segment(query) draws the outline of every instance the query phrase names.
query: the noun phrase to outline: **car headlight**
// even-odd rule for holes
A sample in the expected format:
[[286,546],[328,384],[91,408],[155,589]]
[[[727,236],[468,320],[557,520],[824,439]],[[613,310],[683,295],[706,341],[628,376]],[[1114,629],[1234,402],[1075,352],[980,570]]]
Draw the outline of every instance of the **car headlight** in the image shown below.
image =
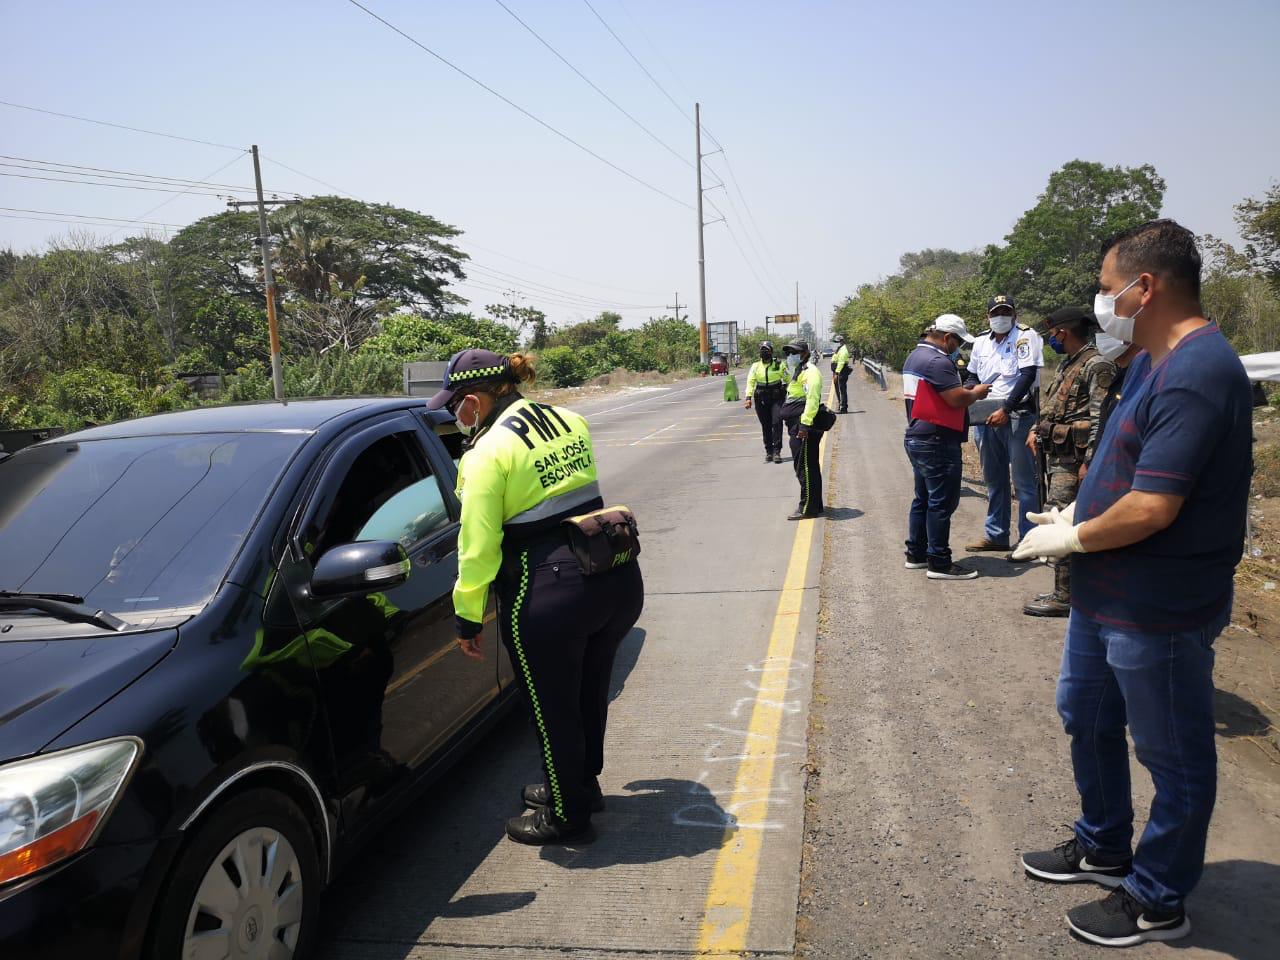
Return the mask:
[[107,816],[141,751],[140,740],[122,738],[89,744],[0,766],[0,884],[28,875],[56,863],[86,848]]

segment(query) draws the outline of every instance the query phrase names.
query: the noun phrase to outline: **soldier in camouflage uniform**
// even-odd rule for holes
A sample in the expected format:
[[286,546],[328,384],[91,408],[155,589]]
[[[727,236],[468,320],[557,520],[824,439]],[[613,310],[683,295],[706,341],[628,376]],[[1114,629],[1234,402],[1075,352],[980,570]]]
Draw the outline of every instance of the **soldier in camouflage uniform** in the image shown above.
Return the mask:
[[[1039,329],[1049,335],[1048,344],[1063,357],[1053,382],[1043,397],[1039,424],[1028,438],[1028,445],[1036,456],[1045,486],[1044,509],[1064,509],[1073,503],[1101,436],[1101,408],[1116,375],[1116,365],[1099,354],[1092,341],[1097,325],[1093,314],[1079,307],[1064,307],[1050,314]],[[1065,617],[1070,613],[1070,560],[1053,562],[1055,579],[1053,592],[1037,596],[1023,606],[1025,615]]]

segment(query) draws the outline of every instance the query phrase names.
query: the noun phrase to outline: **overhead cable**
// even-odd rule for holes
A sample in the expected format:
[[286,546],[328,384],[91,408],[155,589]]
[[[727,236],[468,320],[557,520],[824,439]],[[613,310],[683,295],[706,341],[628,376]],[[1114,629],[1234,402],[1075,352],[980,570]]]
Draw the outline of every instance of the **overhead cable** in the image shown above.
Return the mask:
[[691,205],[609,160],[515,102],[374,12],[357,0],[347,1],[426,53],[557,136],[619,173],[650,190],[687,209],[694,209]]
[[686,156],[668,144],[618,103],[565,57],[553,46],[520,17],[502,0],[495,0],[495,2],[580,78],[623,115],[653,140],[691,169],[694,165]]

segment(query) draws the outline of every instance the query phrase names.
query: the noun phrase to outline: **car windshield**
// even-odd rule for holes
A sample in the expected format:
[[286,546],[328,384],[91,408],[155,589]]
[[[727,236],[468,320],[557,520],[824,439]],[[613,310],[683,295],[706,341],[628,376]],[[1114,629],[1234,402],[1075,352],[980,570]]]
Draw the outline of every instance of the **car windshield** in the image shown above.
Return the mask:
[[29,448],[0,463],[0,590],[80,595],[88,605],[127,616],[130,611],[161,610],[202,605],[213,596],[280,474],[306,437],[297,434],[249,433],[141,437],[47,444]]

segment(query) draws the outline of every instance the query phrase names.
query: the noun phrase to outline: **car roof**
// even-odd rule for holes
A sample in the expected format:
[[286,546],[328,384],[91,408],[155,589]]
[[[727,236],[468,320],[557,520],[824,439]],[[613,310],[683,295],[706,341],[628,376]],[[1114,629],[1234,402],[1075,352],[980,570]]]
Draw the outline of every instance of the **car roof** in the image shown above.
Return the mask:
[[290,400],[286,402],[266,401],[212,406],[148,416],[90,428],[57,438],[59,443],[131,437],[184,434],[252,432],[315,432],[325,425],[338,420],[356,421],[383,412],[424,407],[425,398],[406,397],[351,397]]

